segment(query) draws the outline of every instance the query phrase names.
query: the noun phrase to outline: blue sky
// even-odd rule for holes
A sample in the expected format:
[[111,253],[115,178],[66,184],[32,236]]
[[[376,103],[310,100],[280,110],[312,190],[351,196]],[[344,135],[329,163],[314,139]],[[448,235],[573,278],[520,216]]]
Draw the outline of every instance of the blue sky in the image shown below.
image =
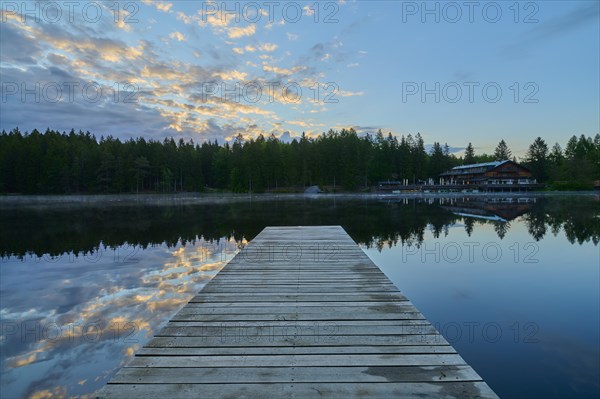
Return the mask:
[[460,149],[471,141],[479,152],[490,152],[502,138],[519,157],[537,135],[551,143],[564,143],[573,134],[596,135],[600,130],[599,1],[479,2],[335,1],[305,2],[253,2],[154,1],[114,2],[41,2],[2,1],[2,21],[0,27],[1,129],[86,129],[99,136],[162,138],[193,138],[195,142],[218,139],[221,143],[240,133],[247,137],[272,134],[285,139],[305,133],[313,136],[331,128],[354,127],[360,134],[380,129],[397,135],[421,132],[427,144],[440,140]]

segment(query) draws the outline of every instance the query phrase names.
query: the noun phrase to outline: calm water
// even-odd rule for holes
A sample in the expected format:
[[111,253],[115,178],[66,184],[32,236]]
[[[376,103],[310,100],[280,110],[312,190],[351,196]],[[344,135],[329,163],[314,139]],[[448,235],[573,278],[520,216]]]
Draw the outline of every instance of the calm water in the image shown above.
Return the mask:
[[572,398],[599,398],[600,360],[600,199],[599,195],[548,197],[419,199],[369,198],[321,198],[252,200],[196,205],[153,205],[12,207],[5,204],[0,207],[1,397],[78,397],[90,395],[101,386],[236,253],[237,249],[269,225],[342,225],[399,288],[403,291],[501,397]]

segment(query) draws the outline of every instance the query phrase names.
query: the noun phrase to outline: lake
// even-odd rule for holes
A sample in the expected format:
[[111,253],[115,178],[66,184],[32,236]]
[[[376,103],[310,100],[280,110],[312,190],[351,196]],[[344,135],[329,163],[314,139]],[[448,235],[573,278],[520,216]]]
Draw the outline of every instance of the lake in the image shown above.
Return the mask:
[[267,226],[296,225],[341,225],[369,256],[501,397],[592,398],[600,397],[600,196],[596,194],[564,195],[531,195],[513,196],[323,196],[251,196],[213,197],[115,201],[93,200],[33,200],[26,204],[6,198],[0,203],[1,397],[79,397],[91,394],[105,384],[124,363],[237,253],[238,249]]

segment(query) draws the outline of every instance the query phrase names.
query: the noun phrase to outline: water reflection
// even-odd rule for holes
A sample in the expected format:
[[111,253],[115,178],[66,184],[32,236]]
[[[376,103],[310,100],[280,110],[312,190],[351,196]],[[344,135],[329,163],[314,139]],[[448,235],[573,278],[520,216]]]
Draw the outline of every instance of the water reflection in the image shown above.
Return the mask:
[[[492,235],[504,241],[506,254],[510,244],[505,238],[512,234],[529,236],[535,241],[554,242],[553,247],[588,244],[581,256],[588,264],[594,257],[588,246],[597,246],[600,241],[600,196],[554,197],[477,197],[425,198],[364,197],[253,201],[215,204],[158,206],[154,205],[104,207],[92,204],[75,208],[44,209],[2,206],[0,210],[0,265],[2,397],[62,397],[91,395],[210,278],[232,257],[238,247],[269,225],[342,225],[357,242],[383,256],[377,263],[385,267],[387,254],[395,254],[388,264],[397,265],[398,253],[392,249],[418,248],[430,241],[451,239],[462,245],[467,240],[457,232],[463,232],[471,241],[492,242]],[[420,292],[435,298],[444,290],[441,285],[434,294],[425,289],[418,291],[419,284],[405,274],[394,277],[391,271],[392,280],[417,289],[411,296],[423,310],[432,309],[433,320],[444,321],[445,315],[456,315],[453,310],[419,297]],[[471,298],[474,287],[466,277],[453,294],[456,298]],[[425,278],[428,284],[454,277],[436,269],[436,274]],[[572,275],[574,281],[590,281],[590,275]],[[507,286],[515,287],[514,275],[506,274]],[[593,300],[598,294],[592,288],[583,291]],[[489,308],[473,311],[477,315],[489,314]],[[435,309],[443,309],[437,317]],[[556,345],[550,338],[548,346]]]
[[436,235],[445,234],[449,226],[462,224],[469,235],[480,225],[493,225],[501,239],[510,228],[510,221],[522,217],[531,236],[538,241],[549,233],[555,235],[563,229],[570,243],[600,242],[599,204],[600,195],[572,197],[496,197],[410,198],[396,199],[392,197],[339,200],[334,199],[274,200],[265,205],[264,200],[232,203],[176,206],[162,206],[110,207],[92,206],[51,210],[46,209],[0,208],[0,237],[0,257],[14,256],[20,258],[30,255],[52,257],[79,254],[94,257],[101,245],[111,249],[124,246],[145,249],[150,246],[164,244],[171,247],[177,244],[195,243],[199,234],[207,241],[232,238],[237,241],[254,237],[266,226],[314,224],[342,225],[356,241],[369,247],[409,242],[422,243],[425,229],[432,228]]
[[101,244],[91,253],[74,255],[71,251],[60,256],[36,258],[27,255],[20,260],[12,258],[2,264],[2,397],[30,397],[37,398],[83,396],[103,386],[108,378],[133,355],[136,349],[148,340],[160,326],[233,256],[237,248],[236,240],[207,241],[198,238],[193,244],[155,245],[142,250],[127,244],[112,248]]

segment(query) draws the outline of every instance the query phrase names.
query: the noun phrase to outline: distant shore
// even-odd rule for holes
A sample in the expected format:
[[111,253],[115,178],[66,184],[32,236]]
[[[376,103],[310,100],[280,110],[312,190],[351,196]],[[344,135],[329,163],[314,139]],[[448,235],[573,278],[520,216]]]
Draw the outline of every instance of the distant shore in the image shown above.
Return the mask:
[[123,205],[186,205],[239,202],[246,201],[293,200],[306,199],[351,199],[374,200],[414,199],[425,198],[450,198],[473,197],[502,198],[544,197],[551,196],[600,196],[600,191],[534,191],[536,192],[462,193],[401,193],[397,194],[385,193],[338,193],[304,194],[300,193],[288,194],[269,194],[203,193],[151,194],[126,194],[54,195],[0,195],[0,206],[4,207],[23,206],[69,206],[104,205],[114,206]]

